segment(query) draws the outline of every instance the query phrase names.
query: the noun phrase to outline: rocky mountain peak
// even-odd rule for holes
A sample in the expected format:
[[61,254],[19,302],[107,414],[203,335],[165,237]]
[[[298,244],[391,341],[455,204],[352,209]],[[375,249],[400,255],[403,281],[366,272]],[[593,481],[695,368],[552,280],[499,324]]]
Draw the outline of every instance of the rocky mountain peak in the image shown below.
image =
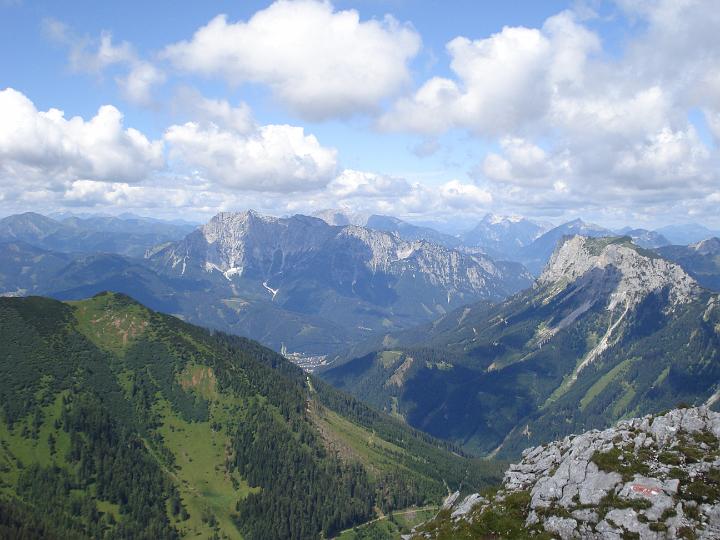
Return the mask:
[[210,244],[222,238],[231,232],[237,234],[247,232],[252,225],[260,223],[272,223],[277,221],[277,218],[260,214],[252,210],[240,212],[222,212],[217,214],[206,223],[200,227],[203,235]]
[[[501,490],[490,501],[475,493],[462,500],[457,496],[448,500],[445,517],[458,532],[471,523],[481,531],[483,526],[492,527],[489,515],[517,505],[519,528],[537,533],[544,532],[561,539],[620,539],[629,537],[645,539],[685,538],[714,539],[720,536],[720,414],[703,407],[673,410],[663,415],[651,415],[619,422],[615,427],[601,431],[595,430],[525,450],[521,462],[510,466],[505,475]],[[430,522],[416,538],[434,538],[438,523]]]
[[709,255],[720,254],[720,238],[716,237],[712,237],[701,241],[688,246],[701,255]]
[[608,308],[612,309],[620,303],[625,306],[635,304],[652,292],[669,288],[671,303],[683,303],[688,301],[698,289],[697,282],[678,265],[634,245],[629,237],[595,237],[573,236],[564,238],[558,245],[538,280],[538,285],[548,285],[557,284],[561,286],[579,279],[593,271],[607,280],[610,273],[617,282],[614,286]]
[[284,218],[265,216],[252,211],[236,213],[221,213],[180,242],[165,247],[149,255],[174,272],[183,275],[188,271],[211,273],[218,271],[230,280],[236,276],[265,280],[272,279],[274,286],[309,268],[317,268],[312,275],[320,275],[329,270],[329,275],[343,283],[348,279],[354,286],[361,275],[382,273],[394,282],[400,280],[417,280],[416,286],[444,292],[446,303],[457,302],[465,295],[484,297],[497,294],[494,290],[507,276],[505,267],[500,267],[484,256],[465,253],[424,240],[405,241],[394,233],[354,225],[332,226],[320,218],[301,215]]
[[489,213],[484,216],[482,221],[487,224],[496,225],[502,224],[519,223],[527,220],[521,216],[515,215],[509,215],[509,216],[493,214],[494,213]]

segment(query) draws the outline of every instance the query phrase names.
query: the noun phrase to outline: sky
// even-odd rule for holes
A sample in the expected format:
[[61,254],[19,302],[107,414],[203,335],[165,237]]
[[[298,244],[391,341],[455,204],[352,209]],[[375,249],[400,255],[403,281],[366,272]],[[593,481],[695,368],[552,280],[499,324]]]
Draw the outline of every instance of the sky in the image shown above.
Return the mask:
[[558,223],[578,217],[610,227],[628,225],[651,228],[674,223],[695,222],[720,229],[720,13],[715,0],[457,1],[401,0],[138,2],[0,0],[0,216],[22,211],[133,214],[203,221],[219,211],[255,210],[276,215],[313,212],[329,208],[390,215],[449,228],[469,226],[487,213],[522,216]]

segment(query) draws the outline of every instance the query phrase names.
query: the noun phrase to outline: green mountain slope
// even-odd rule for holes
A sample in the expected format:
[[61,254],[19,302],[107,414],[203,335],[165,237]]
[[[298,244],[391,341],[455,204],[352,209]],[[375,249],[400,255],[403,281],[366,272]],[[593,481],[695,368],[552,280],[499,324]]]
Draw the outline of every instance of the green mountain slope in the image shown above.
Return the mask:
[[48,537],[171,538],[190,536],[240,538],[316,538],[373,518],[375,511],[438,501],[449,487],[482,485],[499,479],[501,466],[481,463],[452,453],[450,447],[374,411],[323,383],[312,379],[278,355],[250,340],[207,331],[149,310],[126,296],[104,293],[84,301],[65,303],[38,297],[0,299],[0,532],[6,536]]
[[403,417],[409,424],[477,452],[503,456],[516,456],[525,447],[588,429],[605,427],[617,419],[668,409],[680,402],[717,404],[720,386],[720,297],[699,287],[680,267],[633,245],[625,238],[573,238],[560,246],[536,286],[494,307],[483,303],[458,310],[428,326],[384,338],[379,352],[365,353],[322,374],[327,381],[377,406]]

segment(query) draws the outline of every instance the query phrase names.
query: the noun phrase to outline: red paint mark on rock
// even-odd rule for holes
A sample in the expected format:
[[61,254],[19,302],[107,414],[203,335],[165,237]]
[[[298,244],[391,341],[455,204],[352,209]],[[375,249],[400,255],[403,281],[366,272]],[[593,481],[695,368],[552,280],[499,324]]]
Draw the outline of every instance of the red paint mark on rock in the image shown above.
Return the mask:
[[634,492],[639,493],[643,495],[649,496],[661,494],[662,490],[656,487],[652,487],[636,484],[631,486],[631,490]]

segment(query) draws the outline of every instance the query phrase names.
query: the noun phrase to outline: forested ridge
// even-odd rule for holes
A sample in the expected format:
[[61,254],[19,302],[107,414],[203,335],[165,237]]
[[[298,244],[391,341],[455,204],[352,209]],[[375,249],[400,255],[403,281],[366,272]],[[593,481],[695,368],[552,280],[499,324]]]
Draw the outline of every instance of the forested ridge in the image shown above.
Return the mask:
[[237,538],[318,538],[372,518],[377,508],[387,511],[409,505],[438,501],[450,487],[478,488],[499,479],[501,466],[466,458],[451,446],[409,428],[312,378],[277,354],[250,340],[209,331],[151,311],[123,295],[104,293],[85,301],[65,303],[38,297],[0,299],[0,399],[3,407],[0,428],[0,536],[76,538],[174,538],[191,535]]

